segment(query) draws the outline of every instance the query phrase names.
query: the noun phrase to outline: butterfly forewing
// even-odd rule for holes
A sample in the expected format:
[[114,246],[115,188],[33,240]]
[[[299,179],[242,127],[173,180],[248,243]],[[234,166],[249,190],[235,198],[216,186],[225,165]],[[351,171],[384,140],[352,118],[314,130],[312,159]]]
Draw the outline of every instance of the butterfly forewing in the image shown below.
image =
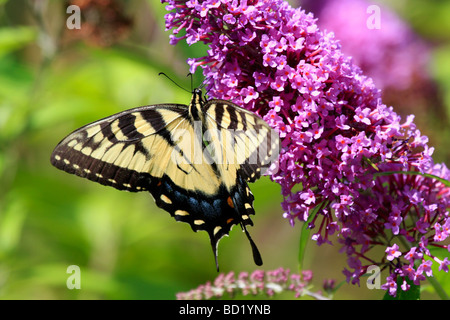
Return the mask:
[[207,116],[208,130],[215,137],[211,139],[211,143],[215,144],[213,148],[217,153],[216,157],[218,161],[224,165],[224,170],[233,167],[251,183],[260,178],[261,174],[277,159],[279,151],[279,138],[277,133],[262,119],[249,111],[238,106],[228,101],[215,99],[207,102],[205,108]]
[[[105,185],[109,185],[121,190],[142,191],[147,189],[148,182],[140,175],[147,173],[156,177],[161,177],[164,170],[158,166],[164,166],[161,161],[154,161],[155,156],[167,152],[167,147],[173,144],[166,128],[186,121],[187,107],[183,105],[174,105],[169,108],[164,105],[157,105],[133,109],[108,117],[85,126],[73,132],[60,142],[52,153],[51,162],[57,168]],[[164,116],[160,111],[164,109]],[[154,172],[149,172],[150,167]]]

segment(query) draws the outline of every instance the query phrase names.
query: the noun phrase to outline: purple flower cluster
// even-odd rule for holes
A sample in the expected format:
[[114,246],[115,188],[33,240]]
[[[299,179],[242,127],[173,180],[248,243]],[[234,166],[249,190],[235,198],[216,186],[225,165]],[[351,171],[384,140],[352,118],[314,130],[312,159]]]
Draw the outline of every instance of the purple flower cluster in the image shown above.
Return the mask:
[[[172,29],[171,43],[175,44],[183,38],[191,45],[201,41],[209,46],[207,56],[188,59],[193,73],[200,65],[208,82],[208,93],[217,98],[230,100],[258,114],[278,132],[282,141],[278,170],[271,178],[282,186],[284,216],[293,226],[297,220],[308,221],[310,229],[316,228],[313,238],[318,244],[331,243],[330,236],[335,235],[348,256],[349,269],[344,271],[350,281],[357,284],[369,265],[378,265],[389,268],[388,284],[399,277],[412,276],[406,269],[413,268],[416,283],[423,279],[419,273],[430,275],[429,269],[416,267],[414,263],[428,264],[424,257],[432,257],[445,271],[447,262],[440,262],[426,249],[431,245],[446,247],[442,242],[448,235],[450,198],[449,189],[436,179],[425,177],[422,173],[429,173],[449,180],[450,174],[445,165],[434,165],[431,156],[433,149],[427,146],[427,138],[418,131],[410,115],[405,123],[392,109],[381,102],[380,92],[369,78],[343,54],[332,33],[325,33],[318,28],[312,16],[299,9],[294,9],[282,0],[188,0],[161,0],[167,2],[166,29]],[[383,257],[372,256],[376,245],[392,249]],[[392,253],[394,245],[402,244],[402,251]],[[400,171],[418,173],[393,174]],[[416,252],[408,260],[410,250]],[[395,296],[396,291],[389,288],[389,292]],[[409,245],[404,247],[400,240]]]
[[308,290],[312,279],[312,271],[304,271],[300,274],[293,274],[287,269],[280,268],[272,271],[267,271],[257,270],[250,274],[243,272],[236,277],[234,271],[227,274],[220,274],[213,283],[209,282],[194,289],[188,292],[177,294],[177,300],[202,300],[232,297],[238,294],[247,295],[256,295],[265,294],[270,297],[282,292],[289,291],[295,293],[295,297],[299,297],[303,295],[308,295],[320,299],[324,299],[324,297],[318,293],[314,293]]
[[366,27],[369,19],[369,25],[374,13],[367,10],[374,1],[358,0],[299,0],[298,3],[305,9],[313,11],[318,20],[318,24],[321,29],[332,31],[339,40],[344,54],[352,56],[354,63],[363,69],[365,74],[370,76],[379,89],[391,88],[397,90],[404,90],[429,79],[428,65],[430,57],[430,51],[424,41],[419,38],[403,20],[387,7],[377,4],[380,9],[380,24],[379,28],[372,26]]
[[[390,273],[386,284],[381,287],[388,290],[390,294],[395,296],[398,276],[403,279],[403,291],[408,290],[407,278],[417,285],[428,276],[432,276],[431,265],[433,260],[439,265],[438,270],[448,272],[448,266],[449,262],[447,258],[441,259],[430,252],[430,246],[438,248],[449,249],[444,240],[450,236],[450,219],[447,211],[450,206],[450,189],[441,182],[433,178],[420,175],[396,174],[378,175],[370,188],[370,192],[361,191],[359,196],[352,201],[351,211],[342,227],[338,241],[343,244],[343,249],[347,253],[349,269],[343,270],[349,281],[358,282],[359,277],[367,272],[367,268],[372,265],[378,265],[388,269]],[[428,173],[450,180],[450,172],[445,166],[436,164]],[[401,171],[401,165],[389,163],[379,165],[380,172]],[[377,245],[387,246],[384,255],[370,253],[371,249]],[[321,226],[319,234],[326,232]]]

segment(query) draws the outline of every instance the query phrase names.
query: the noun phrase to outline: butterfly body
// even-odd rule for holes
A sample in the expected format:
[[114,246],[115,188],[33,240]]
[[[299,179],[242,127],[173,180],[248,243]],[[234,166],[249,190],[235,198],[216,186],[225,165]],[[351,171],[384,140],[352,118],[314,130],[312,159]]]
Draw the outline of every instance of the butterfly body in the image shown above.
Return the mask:
[[[261,266],[262,260],[258,250],[246,229],[246,225],[253,225],[250,215],[254,215],[253,202],[254,198],[246,182],[253,182],[261,176],[261,169],[267,168],[277,155],[278,147],[278,137],[262,119],[230,102],[223,100],[203,100],[201,90],[195,89],[189,106],[178,104],[165,104],[153,105],[131,109],[91,123],[71,133],[57,145],[51,156],[51,163],[59,169],[117,189],[134,192],[149,191],[152,195],[157,206],[169,212],[176,220],[188,223],[194,231],[205,230],[209,235],[218,268],[217,247],[219,240],[231,230],[232,226],[239,224],[247,236],[252,247],[255,263]],[[260,152],[263,148],[267,152]]]

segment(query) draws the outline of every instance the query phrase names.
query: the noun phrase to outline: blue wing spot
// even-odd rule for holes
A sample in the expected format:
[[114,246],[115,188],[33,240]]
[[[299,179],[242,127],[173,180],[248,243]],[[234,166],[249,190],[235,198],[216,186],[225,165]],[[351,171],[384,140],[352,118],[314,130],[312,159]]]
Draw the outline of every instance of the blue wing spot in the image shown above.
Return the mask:
[[220,213],[220,211],[216,210],[216,208],[212,206],[209,202],[205,201],[202,201],[201,204],[202,211],[206,213],[209,218],[215,219]]
[[174,194],[174,198],[178,200],[176,201],[184,202],[186,200],[186,196],[180,192],[179,191],[175,191]]
[[197,209],[199,205],[198,200],[192,197],[191,197],[187,199],[190,206],[193,210],[191,211],[195,211],[195,209]]
[[216,212],[220,212],[221,210],[221,205],[222,201],[221,199],[217,199],[213,201],[213,205],[214,209]]
[[211,212],[213,211],[213,207],[206,201],[202,201],[201,204],[201,206],[204,212]]
[[166,190],[170,193],[174,192],[173,191],[173,189],[169,183],[165,182],[164,185]]
[[240,204],[242,201],[242,199],[240,193],[236,192],[235,192],[233,196],[233,200],[234,199],[236,204]]

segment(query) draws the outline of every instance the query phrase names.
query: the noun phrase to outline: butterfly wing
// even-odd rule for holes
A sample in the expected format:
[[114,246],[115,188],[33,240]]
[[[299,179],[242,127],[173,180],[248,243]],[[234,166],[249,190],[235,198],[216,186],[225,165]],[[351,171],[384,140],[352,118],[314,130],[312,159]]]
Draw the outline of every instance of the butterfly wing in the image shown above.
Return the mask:
[[249,182],[254,182],[265,172],[278,157],[279,151],[279,136],[267,123],[255,114],[228,101],[215,99],[209,100],[205,107],[206,113],[208,117],[208,128],[215,137],[211,140],[213,144],[216,143],[211,149],[218,150],[215,154],[217,161],[222,163],[224,171],[231,167],[235,168],[239,174]]
[[215,99],[208,101],[203,107],[206,117],[206,131],[203,138],[207,141],[207,150],[214,162],[224,185],[230,196],[234,210],[238,213],[238,220],[232,223],[240,223],[251,244],[255,263],[261,266],[262,260],[257,248],[246,229],[246,225],[253,225],[249,216],[255,214],[253,203],[254,198],[246,182],[253,182],[260,177],[262,169],[268,168],[273,160],[278,156],[279,138],[277,133],[270,128],[267,123],[254,114],[228,101]]
[[129,110],[89,124],[71,133],[56,146],[51,157],[51,163],[59,169],[120,190],[134,191],[151,191],[157,205],[168,211],[178,220],[189,222],[194,230],[202,229],[200,221],[220,214],[221,207],[216,205],[210,214],[202,206],[202,198],[214,199],[220,195],[220,177],[203,157],[201,150],[201,137],[196,133],[186,105],[153,105]]
[[51,163],[59,169],[102,184],[112,186],[118,189],[136,192],[148,190],[152,181],[151,177],[161,178],[166,165],[165,161],[155,161],[155,158],[165,159],[163,155],[169,152],[170,146],[174,145],[168,128],[178,125],[186,120],[188,108],[184,105],[152,105],[133,109],[119,113],[84,126],[70,134],[57,145],[51,156]]
[[[201,127],[198,131],[186,105],[154,105],[128,110],[87,125],[71,133],[57,145],[51,156],[51,163],[59,169],[117,189],[135,192],[148,190],[159,207],[169,212],[176,220],[189,223],[193,231],[204,230],[208,232],[218,268],[217,255],[217,246],[220,239],[230,231],[233,225],[240,223],[251,224],[248,214],[253,214],[253,196],[245,181],[230,169],[236,180],[232,189],[228,187],[216,165],[201,151],[205,148]],[[257,265],[262,263],[259,253],[254,254]],[[235,208],[235,204],[241,204],[245,211]],[[253,248],[256,247],[247,232]]]

